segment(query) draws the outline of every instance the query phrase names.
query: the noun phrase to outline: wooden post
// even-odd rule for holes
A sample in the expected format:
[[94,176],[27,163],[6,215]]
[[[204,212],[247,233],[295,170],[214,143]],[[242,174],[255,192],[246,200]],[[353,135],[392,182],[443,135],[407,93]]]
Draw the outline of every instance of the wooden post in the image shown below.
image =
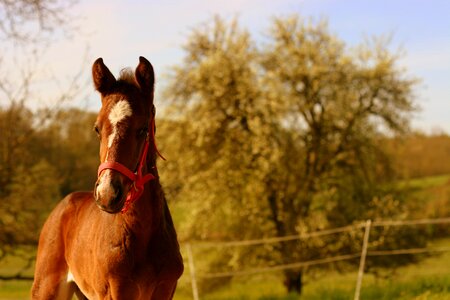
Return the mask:
[[371,227],[371,220],[367,220],[365,224],[365,229],[363,241],[362,249],[358,274],[355,292],[354,299],[355,300],[359,300],[360,298],[360,293],[364,271],[368,245],[369,239],[369,235]]
[[196,274],[195,270],[194,259],[192,251],[192,247],[190,243],[187,243],[186,247],[187,249],[187,255],[190,272],[191,281],[193,297],[194,300],[199,300],[198,290],[196,278]]

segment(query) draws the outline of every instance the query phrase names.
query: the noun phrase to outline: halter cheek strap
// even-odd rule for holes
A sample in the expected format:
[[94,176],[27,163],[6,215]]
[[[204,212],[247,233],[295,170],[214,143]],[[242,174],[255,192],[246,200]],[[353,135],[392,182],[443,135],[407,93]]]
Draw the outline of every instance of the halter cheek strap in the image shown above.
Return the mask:
[[155,129],[154,115],[151,121],[143,149],[136,172],[133,172],[124,165],[114,161],[108,161],[101,164],[98,169],[98,178],[104,170],[109,169],[115,170],[128,178],[132,181],[132,187],[127,195],[127,197],[123,208],[121,212],[125,213],[129,210],[130,205],[142,196],[144,189],[144,185],[148,182],[156,178],[153,174],[149,173],[144,175],[142,174],[142,170],[146,162],[147,155],[150,143],[149,139],[150,135],[152,136],[153,146],[157,154],[164,160],[166,159],[160,154],[157,148],[155,138]]

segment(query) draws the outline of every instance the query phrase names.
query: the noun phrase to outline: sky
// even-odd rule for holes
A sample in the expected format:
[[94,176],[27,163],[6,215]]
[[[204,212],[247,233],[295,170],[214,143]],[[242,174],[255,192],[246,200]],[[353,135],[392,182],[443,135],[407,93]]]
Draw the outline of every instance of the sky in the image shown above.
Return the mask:
[[[450,134],[450,1],[446,0],[373,0],[210,0],[169,0],[161,1],[80,0],[71,13],[75,16],[73,20],[79,28],[76,34],[70,39],[61,39],[50,47],[46,53],[46,69],[63,78],[70,78],[76,72],[82,72],[82,77],[89,81],[91,72],[91,63],[98,57],[102,57],[109,68],[115,75],[124,67],[136,67],[140,55],[144,56],[151,61],[155,68],[157,79],[157,88],[164,85],[164,78],[171,67],[181,63],[183,56],[182,46],[193,28],[212,19],[217,14],[227,19],[237,17],[241,26],[248,29],[257,42],[262,41],[273,17],[297,14],[307,18],[311,17],[317,20],[323,18],[328,19],[330,30],[350,46],[358,44],[366,37],[385,35],[392,35],[391,49],[403,48],[405,54],[399,63],[406,68],[408,74],[421,79],[415,90],[417,104],[421,107],[421,111],[416,113],[412,122],[413,127],[429,133],[442,130]],[[80,101],[80,105],[95,110],[100,107],[99,97],[94,91],[92,85],[88,85],[85,99]],[[156,102],[162,103],[165,99],[157,99]]]

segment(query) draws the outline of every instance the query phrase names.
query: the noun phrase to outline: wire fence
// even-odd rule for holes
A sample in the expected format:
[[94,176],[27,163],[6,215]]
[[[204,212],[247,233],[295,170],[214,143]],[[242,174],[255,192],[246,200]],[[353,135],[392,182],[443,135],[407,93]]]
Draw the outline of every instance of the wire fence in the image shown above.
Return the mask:
[[[434,247],[401,249],[379,250],[369,250],[370,233],[373,228],[378,227],[407,226],[437,224],[446,224],[450,223],[450,217],[446,218],[427,219],[409,220],[369,220],[346,226],[312,232],[286,236],[247,240],[233,241],[216,241],[212,242],[202,241],[190,242],[186,243],[188,265],[189,265],[193,299],[199,300],[198,280],[203,279],[222,278],[258,274],[266,272],[270,272],[301,268],[355,259],[360,259],[357,277],[355,287],[354,299],[359,300],[366,261],[367,257],[429,253],[446,252],[450,251],[450,247]],[[255,268],[236,271],[232,271],[208,273],[199,273],[196,268],[193,252],[194,248],[200,249],[211,248],[243,247],[273,244],[335,234],[353,231],[359,229],[364,229],[361,251],[357,253],[346,254],[306,261]]]

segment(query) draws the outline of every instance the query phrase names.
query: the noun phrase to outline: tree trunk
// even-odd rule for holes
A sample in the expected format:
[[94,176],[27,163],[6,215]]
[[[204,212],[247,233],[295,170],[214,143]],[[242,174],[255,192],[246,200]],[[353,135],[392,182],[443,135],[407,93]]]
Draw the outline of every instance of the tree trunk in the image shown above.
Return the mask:
[[302,291],[302,284],[303,286],[302,277],[302,271],[300,270],[286,270],[284,273],[284,284],[286,288],[289,293],[296,293],[300,295]]

